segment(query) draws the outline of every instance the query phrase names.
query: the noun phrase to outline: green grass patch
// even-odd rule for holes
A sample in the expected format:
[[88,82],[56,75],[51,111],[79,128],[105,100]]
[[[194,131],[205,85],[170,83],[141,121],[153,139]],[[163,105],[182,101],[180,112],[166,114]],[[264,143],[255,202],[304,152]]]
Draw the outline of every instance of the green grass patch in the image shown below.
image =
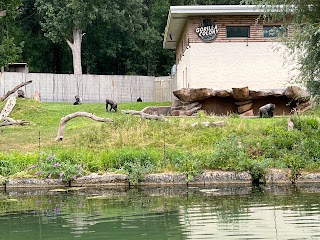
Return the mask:
[[[303,169],[311,170],[320,169],[320,159],[319,108],[305,115],[299,115],[292,116],[295,127],[293,131],[287,131],[288,116],[262,119],[258,118],[245,119],[232,115],[225,117],[206,116],[203,112],[197,117],[168,117],[168,121],[163,122],[154,120],[141,119],[140,117],[121,113],[121,110],[140,110],[149,106],[170,106],[170,102],[160,103],[149,102],[135,103],[119,103],[118,112],[106,112],[104,103],[85,103],[77,106],[70,103],[39,103],[30,99],[18,99],[17,103],[10,116],[15,119],[28,121],[28,124],[21,126],[16,125],[0,128],[0,175],[7,176],[35,174],[28,168],[43,161],[52,155],[59,159],[59,164],[67,169],[74,165],[79,167],[70,172],[70,177],[80,166],[83,173],[110,171],[119,171],[129,174],[133,183],[142,179],[144,174],[151,172],[178,171],[187,173],[189,180],[206,169],[219,169],[223,170],[250,171],[255,178],[260,179],[266,169],[272,167],[294,169],[296,175]],[[96,116],[113,119],[114,123],[100,123],[84,117],[78,117],[70,120],[66,125],[63,141],[55,141],[60,119],[77,111],[94,113]],[[222,127],[204,127],[201,122],[210,122],[225,121],[226,125]],[[46,175],[50,174],[47,165]],[[3,109],[5,101],[0,105]]]

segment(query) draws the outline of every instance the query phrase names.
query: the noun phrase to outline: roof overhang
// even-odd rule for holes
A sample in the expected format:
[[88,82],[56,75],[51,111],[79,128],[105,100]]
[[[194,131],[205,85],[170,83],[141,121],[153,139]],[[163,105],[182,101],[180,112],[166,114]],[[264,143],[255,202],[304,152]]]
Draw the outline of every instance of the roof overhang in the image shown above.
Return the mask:
[[167,20],[167,24],[165,30],[163,45],[163,48],[170,49],[175,49],[177,44],[179,40],[188,17],[196,16],[225,15],[258,15],[263,12],[259,6],[255,5],[192,5],[190,6],[171,6],[169,12]]

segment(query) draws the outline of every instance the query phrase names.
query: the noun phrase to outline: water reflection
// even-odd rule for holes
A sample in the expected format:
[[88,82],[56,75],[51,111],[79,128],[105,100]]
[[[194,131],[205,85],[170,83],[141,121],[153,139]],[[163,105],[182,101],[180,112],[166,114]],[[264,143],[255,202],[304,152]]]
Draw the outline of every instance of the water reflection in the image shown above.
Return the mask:
[[182,187],[161,187],[129,189],[85,189],[75,192],[52,192],[48,190],[28,191],[11,191],[0,193],[0,239],[57,239],[61,240],[77,238],[84,239],[208,239],[316,239],[320,238],[318,231],[320,225],[319,214],[320,208],[319,204],[320,188],[316,186],[308,186],[296,188],[285,186],[256,189],[244,186],[220,186],[203,188],[197,187],[188,188]]

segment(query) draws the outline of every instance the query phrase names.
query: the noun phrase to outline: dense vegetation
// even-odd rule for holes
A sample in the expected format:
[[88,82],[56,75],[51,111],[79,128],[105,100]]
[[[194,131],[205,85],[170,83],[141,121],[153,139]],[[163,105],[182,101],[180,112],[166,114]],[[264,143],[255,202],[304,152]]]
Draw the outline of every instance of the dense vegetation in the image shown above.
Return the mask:
[[[208,116],[203,113],[196,117],[168,117],[168,121],[164,122],[146,119],[142,120],[136,116],[122,114],[121,112],[105,112],[105,106],[101,103],[76,105],[65,103],[39,103],[29,99],[17,99],[17,104],[10,116],[16,120],[21,119],[31,122],[24,126],[1,127],[0,144],[0,175],[5,177],[12,176],[33,176],[37,174],[43,177],[61,177],[67,181],[74,177],[92,172],[102,172],[107,171],[127,173],[133,182],[143,178],[144,173],[157,172],[177,171],[187,173],[189,180],[206,169],[215,169],[240,171],[245,170],[250,171],[254,178],[259,179],[268,168],[291,168],[293,181],[302,170],[320,170],[320,147],[319,108],[306,115],[297,115],[293,116],[295,126],[293,131],[287,131],[288,116],[263,119],[255,118],[248,119],[240,118],[236,115],[231,115],[226,117]],[[70,120],[66,126],[64,140],[59,142],[54,141],[57,133],[60,118],[77,111],[91,112],[98,116],[114,119],[114,123],[100,123],[86,118],[80,117]],[[119,103],[119,110],[140,110],[147,106],[166,105],[171,103],[144,103]],[[227,126],[221,127],[204,127],[199,123],[206,122],[225,121]],[[0,109],[5,105],[1,102]],[[198,123],[195,127],[190,125]]]
[[[98,74],[123,74],[154,75],[159,76],[168,75],[172,66],[175,62],[175,54],[173,50],[164,50],[162,44],[168,13],[170,5],[213,4],[238,4],[240,0],[135,0],[90,0],[72,1],[68,0],[64,5],[71,5],[70,10],[79,8],[77,4],[88,6],[100,3],[107,6],[94,11],[80,10],[89,18],[82,30],[84,34],[82,41],[82,61],[83,73]],[[0,30],[3,37],[0,41],[0,65],[15,61],[20,62],[27,62],[31,72],[66,73],[73,73],[71,50],[64,39],[58,37],[48,24],[42,26],[43,16],[39,12],[45,4],[58,1],[26,0],[0,0],[0,10],[7,10],[7,16],[0,18]],[[57,26],[59,22],[68,20],[70,12],[63,12],[64,18],[55,19],[57,22],[50,21]],[[61,32],[67,27],[69,23],[59,23]],[[8,54],[13,57],[7,59]]]

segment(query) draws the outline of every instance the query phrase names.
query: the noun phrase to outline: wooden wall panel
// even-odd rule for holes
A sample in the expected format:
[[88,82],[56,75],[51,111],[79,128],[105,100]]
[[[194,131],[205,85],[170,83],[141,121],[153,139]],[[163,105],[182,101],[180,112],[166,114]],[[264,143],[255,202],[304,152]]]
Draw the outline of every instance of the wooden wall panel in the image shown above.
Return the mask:
[[[181,59],[185,51],[190,43],[201,43],[203,42],[196,32],[196,28],[200,27],[200,25],[204,19],[212,19],[218,26],[219,31],[216,38],[213,42],[207,44],[213,44],[217,42],[267,42],[276,41],[276,38],[267,38],[263,36],[263,26],[281,25],[278,23],[264,23],[263,19],[258,16],[229,16],[213,16],[193,17],[189,17],[186,24],[181,36],[180,40],[176,48],[176,62],[178,63]],[[250,38],[226,38],[226,26],[250,26]]]

